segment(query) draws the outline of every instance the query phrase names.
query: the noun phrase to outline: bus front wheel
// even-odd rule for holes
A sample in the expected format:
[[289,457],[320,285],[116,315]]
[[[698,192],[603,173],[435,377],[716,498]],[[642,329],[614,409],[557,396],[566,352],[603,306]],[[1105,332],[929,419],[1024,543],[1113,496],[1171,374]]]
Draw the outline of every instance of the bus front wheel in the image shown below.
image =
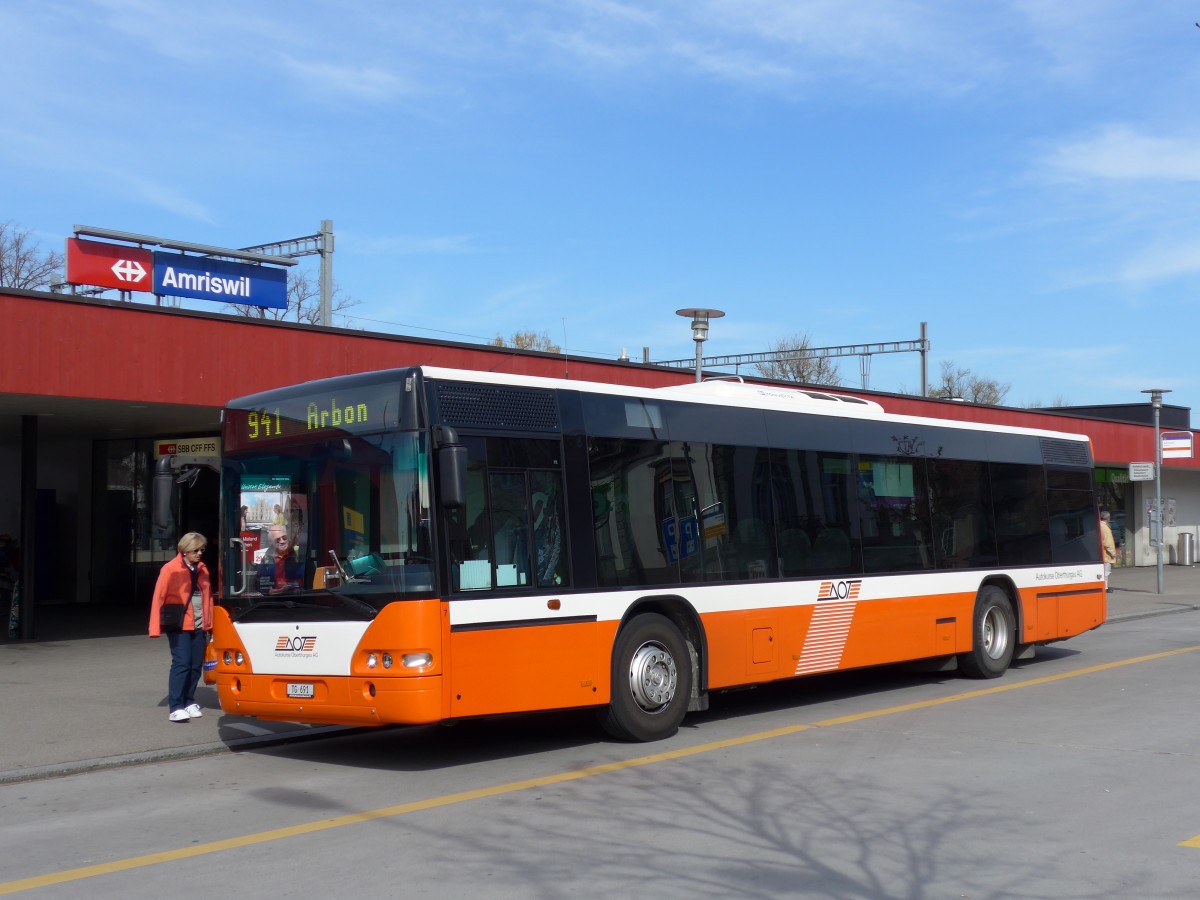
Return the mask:
[[613,656],[610,705],[601,712],[601,725],[617,739],[643,742],[664,739],[675,733],[687,710],[692,684],[691,657],[686,643],[678,628],[667,618],[658,614],[642,614],[631,620],[618,634]]
[[1010,599],[1002,589],[992,584],[981,589],[975,603],[972,628],[972,651],[958,655],[959,668],[969,678],[994,678],[1003,674],[1008,668],[1012,660],[1016,645],[1015,617]]

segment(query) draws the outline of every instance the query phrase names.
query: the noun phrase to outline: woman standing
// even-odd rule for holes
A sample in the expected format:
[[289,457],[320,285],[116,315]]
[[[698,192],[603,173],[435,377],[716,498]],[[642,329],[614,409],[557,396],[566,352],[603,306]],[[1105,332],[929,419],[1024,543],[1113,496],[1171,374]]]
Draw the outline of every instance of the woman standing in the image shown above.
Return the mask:
[[209,572],[200,558],[207,545],[206,537],[196,532],[189,532],[180,539],[177,546],[179,554],[162,567],[155,588],[149,622],[149,636],[155,638],[165,633],[168,639],[171,655],[168,702],[170,722],[185,722],[201,716],[202,712],[194,697],[201,674],[208,634],[212,630],[213,606]]

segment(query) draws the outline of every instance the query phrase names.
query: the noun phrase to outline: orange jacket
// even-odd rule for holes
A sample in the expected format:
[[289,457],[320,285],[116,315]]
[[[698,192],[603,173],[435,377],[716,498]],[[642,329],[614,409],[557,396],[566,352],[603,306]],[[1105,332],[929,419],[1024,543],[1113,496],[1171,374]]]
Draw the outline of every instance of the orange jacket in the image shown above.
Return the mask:
[[[183,604],[191,607],[191,573],[181,553],[167,563],[160,570],[154,592],[149,622],[149,637],[161,636],[160,619],[160,609],[165,604]],[[197,586],[202,596],[203,630],[210,631],[213,626],[213,603],[209,573],[204,563],[198,563]],[[194,616],[186,613],[183,620],[183,630],[194,631]]]

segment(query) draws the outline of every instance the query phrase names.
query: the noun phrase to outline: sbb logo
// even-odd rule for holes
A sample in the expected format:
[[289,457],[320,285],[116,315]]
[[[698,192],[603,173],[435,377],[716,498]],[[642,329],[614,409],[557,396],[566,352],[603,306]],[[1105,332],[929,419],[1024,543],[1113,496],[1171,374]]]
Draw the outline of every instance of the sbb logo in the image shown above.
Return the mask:
[[849,580],[847,581],[827,581],[820,584],[818,600],[854,600],[858,598],[862,580]]

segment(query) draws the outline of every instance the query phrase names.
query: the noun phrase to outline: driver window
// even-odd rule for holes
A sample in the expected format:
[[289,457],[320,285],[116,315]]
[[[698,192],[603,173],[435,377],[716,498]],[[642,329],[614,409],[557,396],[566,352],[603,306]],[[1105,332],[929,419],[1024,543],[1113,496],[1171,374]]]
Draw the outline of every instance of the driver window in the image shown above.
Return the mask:
[[492,506],[492,520],[494,540],[495,582],[497,587],[525,586],[531,583],[530,574],[529,511],[524,473],[492,473],[489,478],[489,494]]
[[489,438],[485,442],[465,437],[469,458],[466,476],[466,508],[451,517],[452,565],[458,591],[551,588],[569,583],[569,576],[561,473],[558,469],[558,442],[540,440]]

